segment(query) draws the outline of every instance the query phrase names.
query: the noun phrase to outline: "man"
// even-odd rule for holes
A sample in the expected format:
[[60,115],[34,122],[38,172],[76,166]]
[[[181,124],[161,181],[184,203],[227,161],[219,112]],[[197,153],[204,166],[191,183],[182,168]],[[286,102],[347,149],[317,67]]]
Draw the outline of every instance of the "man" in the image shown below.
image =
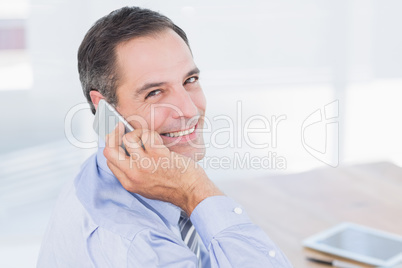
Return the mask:
[[[187,38],[184,32],[163,15],[146,9],[124,7],[102,18],[90,29],[79,48],[78,59],[80,77],[85,95],[94,112],[100,100],[105,98],[134,127],[135,131],[125,134],[121,123],[107,139],[105,148],[99,148],[98,153],[87,160],[73,184],[61,194],[42,245],[37,267],[291,267],[290,263],[281,252],[258,227],[252,224],[239,205],[227,197],[213,184],[204,171],[196,162],[204,156],[205,151],[202,132],[206,102],[198,80],[199,71],[194,62]],[[121,147],[123,142],[129,155]]]

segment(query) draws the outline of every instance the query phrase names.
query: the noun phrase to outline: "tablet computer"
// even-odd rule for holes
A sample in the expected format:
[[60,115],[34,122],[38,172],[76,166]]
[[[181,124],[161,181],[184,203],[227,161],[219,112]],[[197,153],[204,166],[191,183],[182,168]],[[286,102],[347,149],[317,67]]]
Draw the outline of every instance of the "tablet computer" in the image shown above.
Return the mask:
[[327,253],[343,257],[372,265],[390,267],[399,263],[402,262],[402,236],[351,223],[344,223],[310,237],[303,241],[303,246]]

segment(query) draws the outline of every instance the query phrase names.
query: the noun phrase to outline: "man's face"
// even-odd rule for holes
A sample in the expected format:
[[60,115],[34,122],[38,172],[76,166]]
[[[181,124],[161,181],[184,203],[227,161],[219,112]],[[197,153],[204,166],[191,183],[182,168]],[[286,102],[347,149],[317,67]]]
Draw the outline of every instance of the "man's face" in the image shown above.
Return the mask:
[[118,103],[116,108],[130,123],[135,129],[146,128],[151,129],[159,133],[165,145],[172,151],[192,158],[197,161],[203,157],[205,151],[202,133],[206,103],[205,97],[198,80],[199,72],[193,60],[192,54],[183,40],[173,31],[169,29],[159,34],[146,37],[135,38],[117,46],[116,50],[117,58],[117,68],[119,75],[117,93]]

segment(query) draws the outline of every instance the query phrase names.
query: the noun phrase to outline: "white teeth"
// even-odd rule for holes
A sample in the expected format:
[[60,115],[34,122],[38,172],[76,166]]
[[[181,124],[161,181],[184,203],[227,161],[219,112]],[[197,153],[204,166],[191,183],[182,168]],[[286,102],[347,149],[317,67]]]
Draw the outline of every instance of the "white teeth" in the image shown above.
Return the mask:
[[193,128],[183,131],[174,132],[170,133],[162,134],[169,137],[178,137],[190,134],[194,132],[195,128],[195,125]]

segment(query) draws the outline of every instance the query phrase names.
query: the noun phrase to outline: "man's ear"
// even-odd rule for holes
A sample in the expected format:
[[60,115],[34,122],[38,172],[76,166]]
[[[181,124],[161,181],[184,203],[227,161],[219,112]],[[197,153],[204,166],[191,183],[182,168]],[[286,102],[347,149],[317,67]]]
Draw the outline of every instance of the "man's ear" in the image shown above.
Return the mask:
[[95,109],[97,109],[99,101],[102,99],[105,99],[103,95],[97,91],[93,90],[89,92],[91,100],[95,107]]

